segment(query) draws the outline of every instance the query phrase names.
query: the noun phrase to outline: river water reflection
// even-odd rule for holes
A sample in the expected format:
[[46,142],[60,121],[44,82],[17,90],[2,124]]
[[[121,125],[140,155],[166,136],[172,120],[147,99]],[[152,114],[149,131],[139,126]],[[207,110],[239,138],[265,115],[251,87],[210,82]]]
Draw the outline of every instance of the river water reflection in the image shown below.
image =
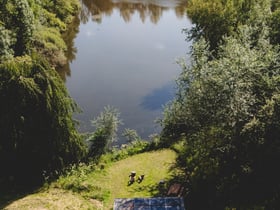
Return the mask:
[[90,125],[90,121],[102,111],[104,106],[111,105],[119,110],[124,124],[122,128],[128,128],[135,129],[141,137],[145,138],[161,129],[153,121],[161,116],[163,104],[172,99],[175,78],[179,75],[180,69],[175,60],[187,54],[190,43],[185,41],[185,34],[182,33],[182,29],[192,27],[185,14],[186,2],[178,0],[136,0],[122,1],[100,0],[83,0],[82,12],[80,16],[80,21],[79,31],[74,42],[75,47],[77,51],[76,56],[70,64],[71,76],[66,78],[66,84],[71,95],[81,108],[83,112],[75,117],[81,122],[80,131],[92,131],[93,129]]

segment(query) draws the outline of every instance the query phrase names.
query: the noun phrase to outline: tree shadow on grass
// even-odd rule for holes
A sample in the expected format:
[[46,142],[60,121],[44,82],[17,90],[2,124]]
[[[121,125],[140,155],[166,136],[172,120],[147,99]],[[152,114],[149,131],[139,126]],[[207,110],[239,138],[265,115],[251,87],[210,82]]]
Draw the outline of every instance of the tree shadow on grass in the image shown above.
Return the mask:
[[139,186],[134,188],[134,191],[137,192],[144,192],[142,191],[149,192],[151,195],[151,197],[162,197],[166,196],[167,189],[166,188],[165,184],[155,183],[157,184],[150,185],[148,186],[139,184]]
[[0,190],[0,209],[3,209],[15,201],[20,199],[30,194],[38,192],[41,187],[42,186],[40,186],[33,187],[21,185],[23,186],[9,187],[1,187]]

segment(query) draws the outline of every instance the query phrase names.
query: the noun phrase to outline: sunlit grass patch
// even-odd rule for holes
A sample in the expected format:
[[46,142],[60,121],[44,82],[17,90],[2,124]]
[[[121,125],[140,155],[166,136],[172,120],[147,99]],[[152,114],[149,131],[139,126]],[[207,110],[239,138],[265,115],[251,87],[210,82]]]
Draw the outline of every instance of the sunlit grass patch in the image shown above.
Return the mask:
[[[106,206],[112,206],[114,198],[131,197],[151,197],[159,193],[158,185],[159,181],[166,179],[170,176],[169,167],[174,163],[175,157],[175,153],[170,150],[163,150],[161,151],[145,153],[133,156],[129,158],[119,161],[104,169],[104,171],[91,174],[85,182],[86,185],[91,185],[99,187],[102,192],[103,190],[106,197],[104,200]],[[142,174],[146,174],[144,180],[140,183],[135,182],[131,185],[128,185],[129,175],[131,171],[136,171],[136,177]]]
[[[175,161],[175,152],[169,149],[144,153],[132,156],[116,162],[102,163],[102,165],[88,164],[81,164],[78,166],[72,168],[69,172],[62,176],[56,181],[37,193],[31,194],[15,201],[4,208],[10,210],[18,209],[23,210],[28,209],[49,209],[53,210],[68,209],[101,209],[103,210],[112,209],[114,200],[116,198],[150,197],[158,196],[161,192],[158,183],[162,180],[166,180],[171,177],[171,173],[169,169]],[[136,171],[136,179],[140,174],[145,174],[144,180],[140,183],[135,182],[129,186],[128,184],[130,171]]]
[[[58,187],[77,192],[86,199],[96,199],[104,203],[105,209],[108,209],[113,206],[113,202],[115,198],[120,198],[125,197],[129,198],[134,197],[152,197],[160,193],[158,186],[159,181],[169,178],[171,174],[169,170],[170,166],[174,163],[176,154],[170,150],[159,150],[161,151],[148,152],[132,156],[114,163],[113,162],[107,163],[101,167],[96,166],[90,171],[89,166],[83,166],[79,168],[80,172],[78,174],[74,171],[72,175],[62,177],[56,182],[52,184],[52,187]],[[136,171],[136,177],[142,174],[146,174],[144,180],[140,183],[136,182],[129,186],[128,184],[130,171]],[[82,171],[88,171],[85,173]]]
[[49,209],[55,210],[68,209],[101,209],[100,206],[101,206],[100,202],[95,201],[87,200],[80,196],[64,190],[52,188],[52,189],[38,193],[29,195],[21,199],[15,201],[3,209],[8,210],[30,210],[34,209],[38,210],[38,209],[42,210]]

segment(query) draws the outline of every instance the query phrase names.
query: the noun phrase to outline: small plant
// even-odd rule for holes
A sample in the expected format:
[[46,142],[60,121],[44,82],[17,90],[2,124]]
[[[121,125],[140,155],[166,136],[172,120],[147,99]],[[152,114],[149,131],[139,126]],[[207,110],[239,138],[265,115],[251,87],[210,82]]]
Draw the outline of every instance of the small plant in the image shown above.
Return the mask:
[[128,143],[132,143],[134,141],[140,140],[141,138],[138,134],[136,130],[132,129],[126,128],[122,134],[122,136],[126,137],[128,142]]
[[80,191],[88,192],[92,190],[92,186],[89,185],[84,183],[90,173],[94,171],[96,166],[91,163],[90,164],[80,163],[79,164],[73,165],[67,169],[64,175],[60,176],[60,177],[55,184],[55,186],[59,187],[66,190],[70,190],[74,192],[82,192]]
[[101,155],[109,151],[109,148],[111,148],[111,144],[117,140],[117,136],[116,134],[118,130],[118,126],[123,123],[122,122],[119,118],[120,114],[118,110],[115,108],[109,106],[105,107],[103,112],[101,112],[99,116],[92,121],[92,124],[95,128],[95,132],[92,133],[86,141],[90,142],[90,147],[89,156],[95,159],[96,160],[98,160]]

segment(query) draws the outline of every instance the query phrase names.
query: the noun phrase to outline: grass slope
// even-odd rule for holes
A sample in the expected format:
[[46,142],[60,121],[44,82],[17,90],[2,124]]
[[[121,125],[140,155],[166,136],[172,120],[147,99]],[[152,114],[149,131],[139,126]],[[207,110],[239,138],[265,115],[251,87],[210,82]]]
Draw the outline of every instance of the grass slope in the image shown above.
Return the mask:
[[[171,174],[168,168],[175,162],[175,153],[170,150],[161,150],[159,151],[151,152],[139,154],[114,163],[108,164],[97,170],[95,169],[84,174],[82,173],[62,177],[57,181],[51,184],[48,189],[42,190],[39,192],[25,197],[15,201],[4,208],[8,210],[21,209],[106,209],[112,209],[113,203],[115,198],[148,197],[153,197],[161,194],[158,183],[161,180],[169,178]],[[145,179],[140,183],[135,183],[129,186],[128,185],[128,176],[131,170],[137,171],[137,175],[145,174]]]
[[[72,209],[98,209],[96,204],[90,200],[87,200],[83,198],[77,194],[73,194],[72,192],[59,189],[51,188],[53,189],[46,190],[36,193],[28,195],[22,198],[11,203],[11,204],[4,208],[4,210],[47,210],[52,209],[50,210]],[[94,208],[91,206],[95,206]]]

